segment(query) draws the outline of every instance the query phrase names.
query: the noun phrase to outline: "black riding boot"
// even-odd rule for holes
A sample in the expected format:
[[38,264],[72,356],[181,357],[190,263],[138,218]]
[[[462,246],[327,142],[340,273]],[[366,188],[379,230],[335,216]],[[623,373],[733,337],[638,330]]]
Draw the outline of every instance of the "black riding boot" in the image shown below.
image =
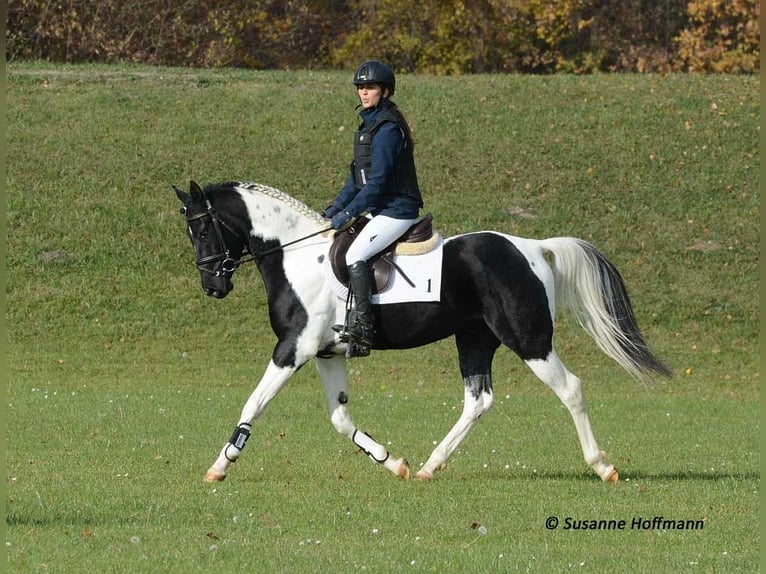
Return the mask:
[[349,342],[349,349],[348,356],[368,356],[373,342],[374,333],[371,297],[371,277],[368,264],[363,259],[349,266],[349,284],[354,300],[354,307],[349,314],[346,326],[336,325],[332,328],[340,334],[341,341]]

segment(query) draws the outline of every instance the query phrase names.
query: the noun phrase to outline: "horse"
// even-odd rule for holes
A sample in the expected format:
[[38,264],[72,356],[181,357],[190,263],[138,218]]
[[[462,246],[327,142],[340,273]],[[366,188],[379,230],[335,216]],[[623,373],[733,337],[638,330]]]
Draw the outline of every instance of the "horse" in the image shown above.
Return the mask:
[[[657,376],[672,377],[672,372],[650,349],[639,328],[624,282],[615,266],[593,245],[575,237],[523,238],[494,231],[478,231],[444,238],[438,301],[373,304],[375,328],[373,350],[393,350],[419,347],[454,336],[464,388],[463,408],[456,423],[414,476],[416,480],[432,480],[493,403],[492,361],[501,344],[514,352],[558,397],[571,414],[586,464],[605,482],[617,483],[620,475],[598,445],[590,424],[580,379],[565,367],[553,346],[556,305],[567,307],[602,351],[636,379],[650,381]],[[324,387],[332,426],[376,462],[403,479],[410,479],[410,466],[405,458],[394,458],[383,444],[356,427],[349,412],[350,395],[346,369],[346,345],[331,327],[344,321],[347,303],[330,285],[325,266],[335,234],[328,222],[306,204],[275,188],[252,182],[225,182],[200,186],[191,180],[189,193],[173,186],[181,203],[204,293],[220,300],[233,290],[232,276],[241,265],[253,261],[261,274],[267,298],[270,323],[277,340],[264,374],[242,408],[235,430],[203,477],[206,482],[224,481],[230,466],[239,459],[257,418],[297,370],[313,359]]]

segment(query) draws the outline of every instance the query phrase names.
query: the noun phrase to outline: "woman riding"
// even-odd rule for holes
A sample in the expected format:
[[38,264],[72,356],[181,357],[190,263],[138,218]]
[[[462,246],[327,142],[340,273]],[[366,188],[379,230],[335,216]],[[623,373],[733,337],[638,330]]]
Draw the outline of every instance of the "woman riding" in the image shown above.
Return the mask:
[[354,142],[354,157],[347,180],[335,199],[322,213],[323,217],[332,221],[332,227],[337,230],[347,229],[355,219],[366,213],[372,217],[348,249],[346,257],[351,291],[355,304],[344,325],[336,325],[332,328],[338,332],[342,341],[352,342],[350,356],[368,356],[373,343],[374,333],[371,297],[371,275],[368,262],[372,257],[390,245],[417,221],[423,203],[418,184],[413,154],[414,144],[408,124],[400,110],[391,99],[395,91],[395,75],[388,66],[375,59],[360,64],[353,78],[362,109],[359,115],[361,121]]

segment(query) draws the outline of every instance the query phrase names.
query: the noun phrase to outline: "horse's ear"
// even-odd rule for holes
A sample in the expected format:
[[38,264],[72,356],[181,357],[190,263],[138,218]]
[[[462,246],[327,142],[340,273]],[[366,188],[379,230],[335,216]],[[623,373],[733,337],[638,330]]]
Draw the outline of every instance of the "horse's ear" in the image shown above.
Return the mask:
[[189,194],[180,189],[174,185],[172,185],[172,187],[176,194],[178,198],[185,205],[187,202],[188,197],[189,199]]
[[194,180],[190,180],[190,191],[192,196],[196,199],[203,199],[203,193],[201,188]]

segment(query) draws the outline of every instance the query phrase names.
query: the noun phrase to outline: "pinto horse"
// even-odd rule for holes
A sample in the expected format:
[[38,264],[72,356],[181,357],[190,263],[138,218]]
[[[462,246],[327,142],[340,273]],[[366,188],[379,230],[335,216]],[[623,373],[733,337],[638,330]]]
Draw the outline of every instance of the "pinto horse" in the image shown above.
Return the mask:
[[[454,335],[464,387],[464,405],[460,418],[416,474],[415,479],[428,480],[443,467],[493,401],[491,369],[494,354],[501,344],[515,352],[567,407],[575,424],[585,461],[603,481],[618,482],[618,472],[598,447],[587,412],[580,379],[565,367],[553,347],[555,303],[567,306],[601,350],[637,379],[650,380],[652,375],[671,376],[670,370],[652,353],[640,331],[623,281],[615,267],[593,246],[579,238],[564,237],[533,240],[490,231],[482,231],[444,238],[439,301],[374,304],[375,334],[373,348],[378,350],[416,348]],[[349,411],[349,389],[346,371],[346,345],[331,328],[344,320],[347,302],[330,287],[324,264],[335,234],[317,212],[280,190],[254,183],[232,182],[200,186],[192,181],[188,193],[173,186],[181,203],[205,294],[222,299],[233,289],[232,276],[241,263],[255,261],[265,285],[271,325],[278,340],[264,374],[242,409],[236,428],[205,476],[208,482],[223,481],[231,464],[238,460],[258,416],[298,369],[314,358],[325,389],[332,425],[377,463],[406,480],[411,472],[406,459],[392,457],[383,445],[355,426]]]

